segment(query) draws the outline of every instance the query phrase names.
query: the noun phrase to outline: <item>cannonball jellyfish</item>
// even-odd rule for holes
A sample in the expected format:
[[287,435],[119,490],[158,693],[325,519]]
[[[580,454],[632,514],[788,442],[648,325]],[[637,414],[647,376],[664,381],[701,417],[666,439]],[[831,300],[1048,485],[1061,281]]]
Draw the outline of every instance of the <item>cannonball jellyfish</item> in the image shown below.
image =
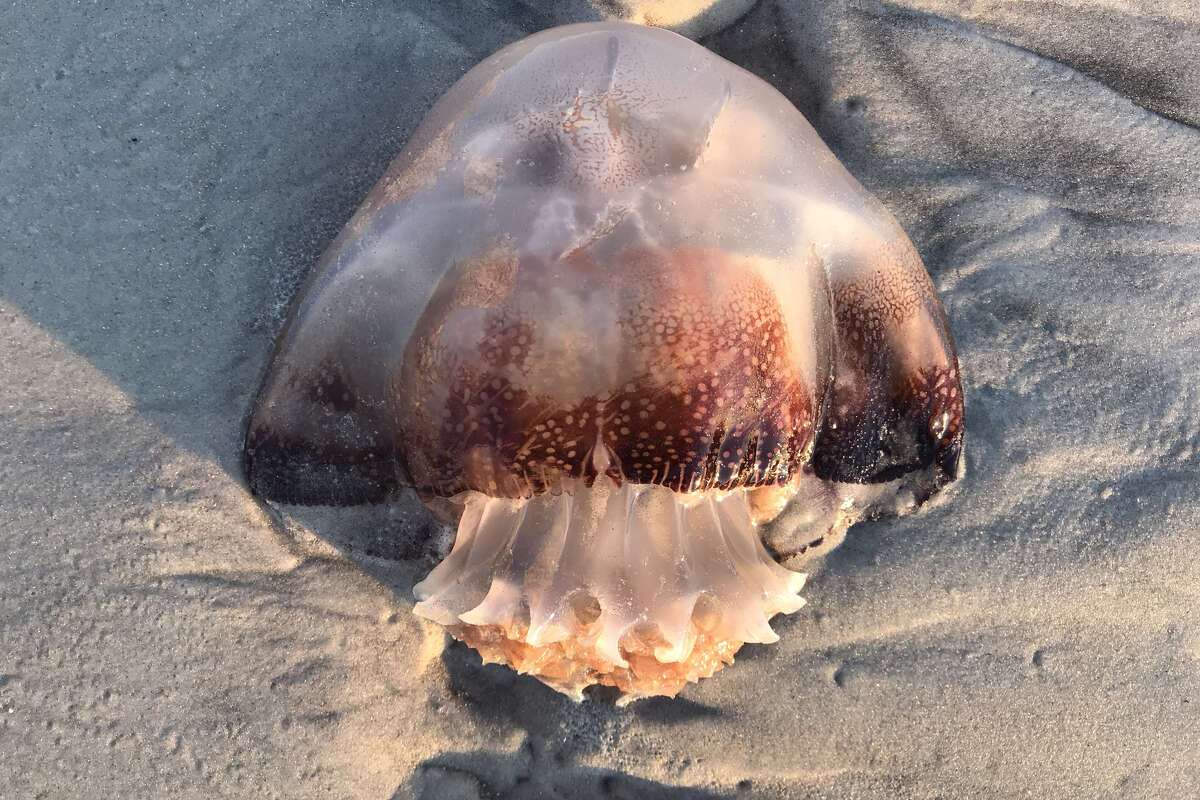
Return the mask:
[[892,215],[845,170],[794,106],[760,79],[673,32],[623,23],[594,23],[553,28],[508,46],[470,71],[442,97],[313,271],[294,303],[251,413],[244,452],[249,487],[267,500],[303,504],[383,502],[409,486],[458,528],[452,550],[415,589],[417,614],[439,623],[472,648],[577,698],[589,684],[615,685],[626,698],[668,694],[727,665],[744,642],[775,642],[770,617],[800,609],[803,575],[778,563],[861,518],[911,509],[959,474],[964,405],[957,359],[942,305],[916,251]]

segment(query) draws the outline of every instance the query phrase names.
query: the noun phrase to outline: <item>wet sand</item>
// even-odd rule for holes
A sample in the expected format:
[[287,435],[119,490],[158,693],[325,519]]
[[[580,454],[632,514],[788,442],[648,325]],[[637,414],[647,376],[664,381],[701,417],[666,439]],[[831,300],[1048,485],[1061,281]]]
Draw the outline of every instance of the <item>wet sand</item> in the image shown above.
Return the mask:
[[944,302],[959,349],[966,395],[966,477],[948,494],[914,516],[859,525],[817,566],[804,592],[810,605],[776,624],[779,644],[745,647],[734,665],[679,697],[616,707],[604,691],[579,704],[479,657],[412,615],[412,586],[435,564],[437,531],[416,499],[360,509],[267,508],[246,492],[239,464],[244,418],[294,289],[434,101],[463,72],[499,47],[545,26],[599,17],[588,3],[415,2],[244,4],[25,5],[0,11],[0,327],[0,794],[6,797],[111,797],[686,798],[1181,797],[1200,790],[1200,139],[1200,28],[1189,0],[1131,3],[757,2],[731,22],[716,14],[700,42],[776,85],[803,111],[844,164],[897,215],[922,255]]

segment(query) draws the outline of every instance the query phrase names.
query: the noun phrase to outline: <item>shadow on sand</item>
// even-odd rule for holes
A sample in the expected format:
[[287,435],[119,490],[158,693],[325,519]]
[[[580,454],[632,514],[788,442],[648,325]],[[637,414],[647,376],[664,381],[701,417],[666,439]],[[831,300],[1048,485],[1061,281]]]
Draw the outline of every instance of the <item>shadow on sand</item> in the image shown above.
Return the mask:
[[635,777],[613,770],[572,766],[568,764],[539,766],[532,750],[527,747],[510,756],[478,751],[446,754],[420,763],[408,784],[398,788],[392,800],[411,796],[419,800],[509,800],[646,800],[724,800],[735,797],[745,797],[750,783],[744,782],[732,793],[718,793],[690,787],[669,785]]

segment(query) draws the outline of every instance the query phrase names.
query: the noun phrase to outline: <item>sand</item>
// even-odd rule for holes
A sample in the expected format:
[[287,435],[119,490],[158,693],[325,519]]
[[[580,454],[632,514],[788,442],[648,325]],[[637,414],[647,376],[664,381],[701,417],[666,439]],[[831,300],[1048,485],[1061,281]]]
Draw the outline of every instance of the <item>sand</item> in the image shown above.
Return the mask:
[[498,47],[546,26],[621,12],[633,3],[471,2],[158,4],[133,0],[117,4],[14,3],[0,12],[0,592],[0,797],[792,798],[1184,797],[1200,791],[1200,129],[1200,29],[1193,2],[734,2],[709,14],[703,44],[770,81],[794,101],[853,173],[894,211],[913,239],[942,295],[959,348],[967,397],[967,477],[918,515],[856,526],[805,586],[809,607],[777,624],[779,644],[745,647],[736,664],[671,700],[645,700],[620,709],[601,691],[581,705],[479,657],[413,616],[411,586],[431,569],[444,538],[414,498],[363,509],[266,508],[245,492],[238,459],[245,415],[292,292],[434,100],[465,70]]

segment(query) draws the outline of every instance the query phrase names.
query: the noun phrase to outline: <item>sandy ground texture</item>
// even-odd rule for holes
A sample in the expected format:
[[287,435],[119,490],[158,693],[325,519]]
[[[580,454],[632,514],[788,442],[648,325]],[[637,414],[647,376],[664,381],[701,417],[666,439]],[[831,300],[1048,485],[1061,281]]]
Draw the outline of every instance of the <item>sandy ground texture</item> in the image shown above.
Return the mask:
[[915,516],[857,526],[807,584],[808,608],[776,624],[781,643],[746,647],[737,664],[670,701],[648,700],[619,710],[604,693],[581,705],[478,657],[412,616],[411,586],[435,563],[428,517],[412,499],[385,507],[342,510],[261,507],[245,490],[238,463],[244,417],[293,290],[438,95],[474,63],[501,46],[548,25],[630,11],[634,3],[479,1],[6,3],[0,19],[0,797],[690,798],[1181,797],[1200,791],[1200,29],[1193,0],[1022,2],[822,0],[735,2],[711,14],[703,44],[774,83],[804,112],[851,171],[901,218],[941,291],[959,347],[967,396],[967,475],[951,496]]

